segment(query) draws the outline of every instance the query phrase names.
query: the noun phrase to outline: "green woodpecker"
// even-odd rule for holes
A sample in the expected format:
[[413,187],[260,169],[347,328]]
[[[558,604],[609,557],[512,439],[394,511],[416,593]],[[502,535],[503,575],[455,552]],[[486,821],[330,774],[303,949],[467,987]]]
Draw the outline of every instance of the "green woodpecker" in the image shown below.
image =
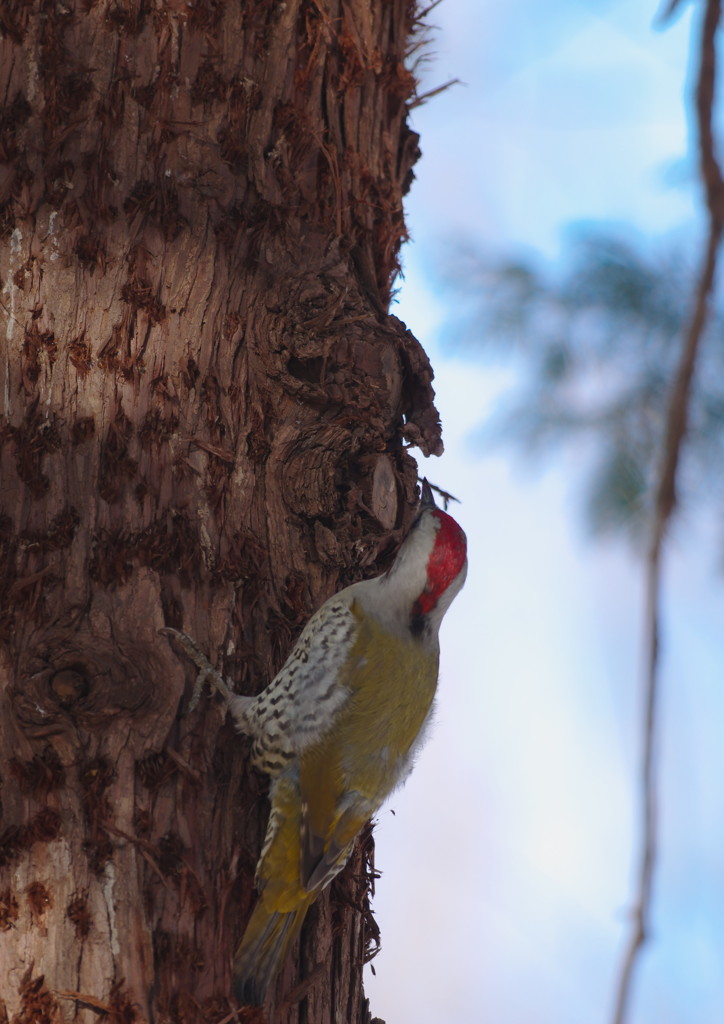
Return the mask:
[[309,621],[283,667],[265,690],[255,698],[234,695],[188,637],[167,629],[200,668],[195,697],[207,678],[223,693],[238,730],[253,737],[252,762],[270,777],[270,818],[255,876],[259,899],[234,958],[234,991],[240,1005],[261,1005],[266,990],[298,934],[309,906],[347,862],[359,831],[408,773],[431,711],[438,678],[438,633],[442,618],[464,582],[467,567],[465,533],[449,515],[435,507],[430,486],[424,481],[420,511],[389,570],[381,576],[350,585],[325,602]]

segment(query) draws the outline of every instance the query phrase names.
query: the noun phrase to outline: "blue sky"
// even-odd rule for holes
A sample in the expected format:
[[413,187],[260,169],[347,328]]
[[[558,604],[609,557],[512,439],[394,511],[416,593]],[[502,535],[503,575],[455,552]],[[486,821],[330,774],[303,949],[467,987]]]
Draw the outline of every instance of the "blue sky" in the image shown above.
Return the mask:
[[[471,569],[467,585],[444,623],[440,695],[435,726],[410,780],[381,813],[377,834],[377,866],[382,870],[375,905],[384,947],[366,984],[373,1011],[389,1023],[603,1024],[611,1019],[614,983],[624,942],[637,838],[636,771],[640,756],[641,566],[623,545],[592,546],[581,525],[577,491],[587,462],[575,451],[532,476],[502,451],[482,453],[474,432],[510,381],[510,371],[455,357],[449,333],[456,314],[436,284],[450,241],[469,238],[493,252],[532,251],[555,260],[567,225],[579,220],[627,224],[646,237],[696,237],[701,224],[684,102],[691,23],[690,8],[665,31],[653,29],[655,8],[612,0],[567,2],[447,0],[431,16],[436,26],[422,91],[455,76],[464,81],[414,112],[424,154],[406,208],[413,244],[407,247],[398,313],[424,344],[433,361],[447,454],[423,467],[430,478],[463,499],[455,511],[469,535]],[[717,539],[707,522],[686,521],[673,534],[666,570],[661,762],[661,844],[652,943],[643,956],[630,1016],[631,1024],[719,1024],[724,1017],[724,853],[722,633],[724,588],[717,572]]]

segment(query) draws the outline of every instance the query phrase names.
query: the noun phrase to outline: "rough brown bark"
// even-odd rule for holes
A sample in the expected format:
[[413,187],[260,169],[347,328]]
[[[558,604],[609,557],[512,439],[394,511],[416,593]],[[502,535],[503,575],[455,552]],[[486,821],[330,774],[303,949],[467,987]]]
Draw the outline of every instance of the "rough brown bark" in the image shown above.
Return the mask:
[[[414,338],[386,312],[404,230],[402,204],[418,145],[404,118],[414,84],[403,57],[415,17],[410,0],[183,0],[6,0],[0,7],[0,621],[0,1021],[72,1020],[219,1022],[230,1013],[230,958],[253,902],[252,876],[267,814],[263,780],[248,767],[244,745],[210,699],[186,716],[190,677],[157,631],[164,624],[190,631],[242,693],[258,692],[280,665],[307,616],[334,589],[384,565],[407,518],[417,473],[404,445],[440,450],[428,362]],[[267,1009],[267,1019],[284,1023],[369,1020],[360,975],[369,926],[370,836],[346,872],[311,912],[294,962],[285,966]]]

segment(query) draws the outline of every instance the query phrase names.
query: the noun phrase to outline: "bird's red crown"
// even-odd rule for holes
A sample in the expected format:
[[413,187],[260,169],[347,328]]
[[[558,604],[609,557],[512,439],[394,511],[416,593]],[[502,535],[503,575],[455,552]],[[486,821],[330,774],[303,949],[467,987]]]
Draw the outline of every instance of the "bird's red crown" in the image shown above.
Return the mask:
[[420,612],[424,615],[431,611],[436,605],[439,598],[456,578],[462,570],[466,560],[466,534],[451,516],[436,507],[428,511],[439,522],[434,546],[429,559],[427,569],[427,585],[417,601]]

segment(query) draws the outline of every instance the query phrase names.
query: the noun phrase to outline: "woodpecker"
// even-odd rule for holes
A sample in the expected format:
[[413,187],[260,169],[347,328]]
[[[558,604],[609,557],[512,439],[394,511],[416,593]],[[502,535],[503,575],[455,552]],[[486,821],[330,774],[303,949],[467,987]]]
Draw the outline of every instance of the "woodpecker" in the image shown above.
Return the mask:
[[327,600],[309,620],[282,669],[256,698],[235,695],[187,634],[164,629],[199,667],[192,707],[206,679],[222,693],[238,730],[252,737],[252,763],[270,777],[270,818],[255,877],[259,898],[233,961],[234,992],[240,1005],[262,1005],[268,987],[298,934],[309,906],[348,861],[357,834],[390,793],[407,777],[430,715],[438,681],[438,632],[443,617],[464,582],[467,569],[465,534],[452,517],[436,507],[429,484],[424,480],[419,512],[390,569],[381,576],[353,584]]

